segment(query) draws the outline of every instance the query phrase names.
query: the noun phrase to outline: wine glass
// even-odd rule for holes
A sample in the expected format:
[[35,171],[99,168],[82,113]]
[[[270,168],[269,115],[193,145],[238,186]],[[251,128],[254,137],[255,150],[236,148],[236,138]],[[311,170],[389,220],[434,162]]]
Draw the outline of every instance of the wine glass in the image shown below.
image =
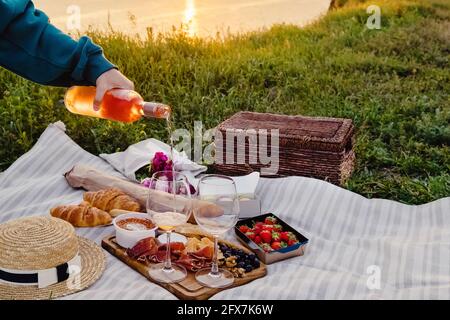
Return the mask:
[[170,171],[161,171],[154,173],[150,181],[148,198],[147,199],[147,212],[152,220],[158,227],[158,228],[166,233],[166,253],[165,262],[151,265],[149,272],[150,277],[159,282],[166,283],[172,283],[179,282],[186,278],[187,272],[183,266],[171,263],[171,247],[170,236],[173,230],[179,225],[186,223],[192,210],[190,187],[186,176],[178,172]]
[[233,180],[229,177],[221,175],[212,174],[203,176],[199,182],[197,190],[197,198],[195,202],[193,210],[195,219],[199,226],[214,237],[214,252],[211,270],[208,268],[199,270],[195,276],[197,281],[205,286],[213,288],[221,288],[229,286],[234,282],[234,277],[232,273],[224,269],[219,269],[217,256],[218,248],[218,237],[234,227],[238,219],[239,213],[239,203],[235,184]]

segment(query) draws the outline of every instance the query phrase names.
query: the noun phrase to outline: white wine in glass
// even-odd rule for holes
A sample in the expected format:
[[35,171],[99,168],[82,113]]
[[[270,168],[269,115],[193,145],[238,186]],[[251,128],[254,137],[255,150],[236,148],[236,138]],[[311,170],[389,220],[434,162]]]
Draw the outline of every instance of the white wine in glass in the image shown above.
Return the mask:
[[[199,226],[207,232],[214,236],[214,254],[211,269],[202,269],[197,272],[195,277],[198,282],[205,286],[213,288],[222,288],[232,285],[234,281],[234,277],[232,273],[224,269],[219,269],[217,256],[218,250],[218,237],[222,235],[235,226],[239,216],[239,203],[235,183],[230,177],[212,174],[203,176],[199,182],[197,190],[197,201],[194,205],[194,216]],[[214,212],[211,210],[205,210],[204,202],[212,204],[209,208],[215,208]]]

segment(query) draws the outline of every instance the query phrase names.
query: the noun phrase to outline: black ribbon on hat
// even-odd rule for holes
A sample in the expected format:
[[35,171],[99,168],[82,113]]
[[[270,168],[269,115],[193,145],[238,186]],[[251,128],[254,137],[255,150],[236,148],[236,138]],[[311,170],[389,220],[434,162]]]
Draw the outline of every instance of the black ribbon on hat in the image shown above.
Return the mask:
[[[12,283],[29,284],[34,284],[38,283],[38,273],[21,274],[17,273],[11,273],[0,269],[0,280]],[[62,264],[55,267],[57,275],[57,283],[63,282],[69,278],[69,274],[68,270],[69,266],[67,262]]]
[[58,283],[64,281],[68,279],[69,277],[68,267],[69,267],[68,263],[64,263],[56,267]]

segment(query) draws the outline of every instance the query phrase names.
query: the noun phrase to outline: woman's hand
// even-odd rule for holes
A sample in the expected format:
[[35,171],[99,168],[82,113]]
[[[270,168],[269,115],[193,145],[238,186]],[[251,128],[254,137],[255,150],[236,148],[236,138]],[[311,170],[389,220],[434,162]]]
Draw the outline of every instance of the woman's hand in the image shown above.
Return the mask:
[[122,73],[115,69],[110,69],[99,76],[96,81],[96,94],[94,102],[94,110],[97,111],[100,109],[101,102],[106,91],[116,88],[123,89],[134,90],[134,85],[132,81],[125,77]]

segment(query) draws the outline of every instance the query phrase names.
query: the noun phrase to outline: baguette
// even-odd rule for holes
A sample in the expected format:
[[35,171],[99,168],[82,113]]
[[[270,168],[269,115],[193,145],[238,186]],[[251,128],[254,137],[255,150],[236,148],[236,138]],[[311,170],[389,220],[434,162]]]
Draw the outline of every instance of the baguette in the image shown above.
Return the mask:
[[[166,211],[173,211],[173,196],[162,191],[149,189],[137,183],[122,179],[116,176],[102,172],[92,167],[82,164],[78,164],[64,174],[66,180],[71,187],[76,188],[82,188],[91,191],[96,191],[113,187],[118,189],[136,199],[140,204],[142,208],[145,208],[149,193],[158,198],[161,205],[166,207]],[[193,201],[176,195],[177,203],[184,203],[184,207],[177,208],[177,211],[190,215],[189,222],[196,223],[192,211],[193,207],[200,211],[200,209],[212,216],[218,216],[223,215],[223,209],[215,204],[204,200],[197,200]]]

